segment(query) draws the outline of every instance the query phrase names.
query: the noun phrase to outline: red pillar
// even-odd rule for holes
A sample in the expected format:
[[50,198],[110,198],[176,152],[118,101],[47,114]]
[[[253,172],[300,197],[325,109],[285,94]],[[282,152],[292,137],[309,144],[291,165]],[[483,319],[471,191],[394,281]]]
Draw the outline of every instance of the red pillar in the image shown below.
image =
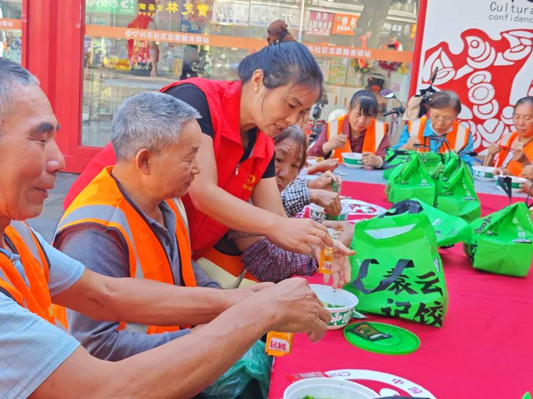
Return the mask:
[[[24,0],[22,20],[23,24],[23,65],[39,78],[43,91],[47,94],[62,129],[57,136],[57,141],[59,146],[66,158],[68,171],[80,171],[83,164],[79,162],[80,154],[80,143],[83,60],[84,0]],[[94,154],[94,150],[89,153]]]

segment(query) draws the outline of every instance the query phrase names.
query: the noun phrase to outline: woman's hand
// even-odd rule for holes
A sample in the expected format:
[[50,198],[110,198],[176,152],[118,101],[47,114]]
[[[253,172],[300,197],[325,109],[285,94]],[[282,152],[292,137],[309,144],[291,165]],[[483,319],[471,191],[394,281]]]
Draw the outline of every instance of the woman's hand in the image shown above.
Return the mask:
[[415,144],[420,144],[420,140],[417,138],[419,137],[411,136],[408,140],[406,144],[401,147],[402,149],[409,150],[414,150],[415,148]]
[[497,154],[501,151],[501,149],[499,145],[495,143],[491,143],[487,149],[488,154],[493,156]]
[[512,146],[511,151],[514,160],[518,162],[521,162],[523,157],[525,156],[525,153],[523,152],[524,144],[518,141],[515,141]]
[[528,165],[523,168],[521,175],[522,176],[528,179],[533,180],[533,165]]
[[282,218],[280,217],[274,226],[273,230],[266,235],[269,240],[287,250],[298,253],[309,254],[314,254],[311,245],[321,248],[333,245],[333,241],[327,232],[326,227],[310,219],[290,218]]
[[341,213],[342,207],[338,193],[331,191],[320,189],[309,189],[310,197],[311,202],[316,204],[324,208],[325,213],[329,215],[338,215]]
[[376,155],[371,152],[363,152],[362,155],[362,159],[364,166],[369,166],[374,168],[378,168],[382,166],[383,164],[383,159],[380,157]]
[[353,251],[348,248],[338,240],[334,240],[334,247],[333,259],[331,269],[331,275],[325,274],[324,277],[324,282],[325,284],[329,283],[330,275],[333,279],[332,284],[334,288],[342,287],[347,284],[351,281],[351,265],[349,260],[349,256],[354,255],[356,251]]
[[332,172],[338,167],[339,163],[337,159],[332,158],[330,159],[324,160],[306,168],[308,174],[312,174],[330,171]]
[[342,179],[338,176],[333,174],[331,171],[327,171],[315,179],[309,181],[307,185],[309,189],[314,189],[333,190],[333,184],[334,182],[337,186],[339,192],[342,184]]
[[341,242],[344,246],[349,248],[352,242],[354,234],[354,230],[355,226],[354,224],[343,221],[324,221],[323,223],[327,228],[331,228],[337,231],[336,239]]
[[347,139],[346,135],[340,134],[335,134],[325,143],[324,143],[322,147],[324,155],[325,154],[327,154],[336,149],[342,148],[346,145]]

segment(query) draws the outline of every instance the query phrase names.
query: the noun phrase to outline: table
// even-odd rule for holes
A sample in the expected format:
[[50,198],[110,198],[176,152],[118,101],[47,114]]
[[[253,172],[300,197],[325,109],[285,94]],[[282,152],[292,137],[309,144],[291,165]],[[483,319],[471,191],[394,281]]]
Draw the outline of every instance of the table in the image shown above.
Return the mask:
[[[355,182],[363,182],[379,184],[385,184],[386,180],[382,176],[384,171],[375,169],[369,170],[358,168],[348,168],[342,164],[336,169],[335,173],[338,173],[343,179],[343,180]],[[502,190],[498,188],[494,182],[489,182],[474,180],[475,184],[475,189],[477,193],[481,193],[497,195],[506,195]],[[513,197],[526,198],[526,193],[513,193]]]
[[[270,399],[282,399],[284,390],[290,383],[286,376],[295,373],[344,369],[363,369],[394,375],[400,378],[390,377],[388,386],[396,387],[398,392],[411,381],[416,385],[409,393],[414,396],[458,399],[465,398],[500,398],[519,399],[528,390],[533,391],[533,278],[532,272],[524,279],[486,273],[474,270],[459,244],[451,248],[440,250],[449,294],[449,306],[442,328],[429,327],[405,320],[369,315],[369,321],[380,321],[406,328],[416,334],[421,340],[421,347],[413,354],[394,356],[371,353],[352,346],[344,340],[342,330],[330,330],[319,343],[312,344],[305,335],[296,334],[293,345],[293,351],[290,355],[275,359],[271,376]],[[390,206],[385,197],[383,184],[367,183],[379,177],[377,171],[350,170],[341,168],[350,174],[344,175],[343,194],[385,207]],[[507,205],[509,200],[503,195],[479,193],[483,216]],[[375,381],[357,379],[356,381],[375,389],[384,385]],[[320,283],[323,277],[316,275],[309,278],[311,282]],[[366,183],[348,181],[363,175]],[[427,389],[433,396],[423,392],[420,387]],[[516,197],[513,202],[524,200]],[[354,375],[363,375],[360,371]]]

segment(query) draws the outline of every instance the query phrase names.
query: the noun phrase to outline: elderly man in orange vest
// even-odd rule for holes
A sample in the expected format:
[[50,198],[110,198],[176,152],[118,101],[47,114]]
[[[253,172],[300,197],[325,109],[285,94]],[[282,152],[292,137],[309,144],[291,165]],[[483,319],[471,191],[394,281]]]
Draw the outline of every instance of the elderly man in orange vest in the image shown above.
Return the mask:
[[[104,168],[82,191],[68,207],[58,224],[53,246],[99,273],[113,277],[131,277],[155,280],[174,285],[191,287],[198,286],[219,288],[218,284],[210,280],[196,263],[191,262],[191,251],[187,228],[175,202],[168,198],[181,198],[199,170],[195,157],[200,144],[201,130],[196,120],[199,116],[194,108],[165,94],[148,92],[139,94],[126,100],[115,113],[111,129],[111,139],[117,159],[116,165]],[[109,360],[119,360],[159,345],[187,333],[178,326],[166,327],[99,321],[69,310],[69,330],[94,356]]]
[[[79,262],[53,248],[23,221],[40,215],[49,191],[55,186],[56,173],[64,167],[64,160],[54,139],[59,126],[46,97],[31,74],[17,64],[0,58],[0,198],[0,367],[0,396],[7,399],[26,397],[39,398],[174,397],[192,397],[211,383],[235,362],[260,337],[269,330],[307,332],[316,341],[325,333],[330,317],[303,279],[290,279],[276,285],[256,285],[252,289],[224,290],[195,287],[184,288],[145,279],[113,278],[92,272]],[[91,356],[73,337],[54,325],[52,303],[62,305],[100,320],[119,320],[127,324],[135,323],[157,326],[208,323],[183,337],[119,362],[106,362]],[[168,155],[164,149],[160,156]]]

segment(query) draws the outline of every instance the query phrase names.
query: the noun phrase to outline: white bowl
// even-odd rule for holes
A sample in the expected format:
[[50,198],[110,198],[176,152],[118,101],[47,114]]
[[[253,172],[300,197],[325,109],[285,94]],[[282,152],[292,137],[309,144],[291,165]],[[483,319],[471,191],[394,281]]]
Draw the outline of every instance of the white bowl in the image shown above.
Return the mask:
[[287,387],[283,395],[283,399],[301,399],[308,395],[318,399],[328,399],[332,398],[345,399],[370,399],[379,397],[373,390],[355,382],[345,380],[330,378],[310,378],[297,381]]
[[[517,193],[522,191],[523,184],[527,182],[527,179],[522,177],[512,176],[511,189],[511,191]],[[504,189],[500,186],[498,178],[496,176],[496,184],[499,189],[503,190]]]
[[496,168],[489,166],[483,166],[475,165],[477,166],[473,166],[473,176],[476,180],[483,181],[493,181],[495,177],[494,174],[494,169]]
[[341,221],[345,221],[350,211],[350,207],[342,205],[341,213],[338,215],[328,215],[324,212],[324,208],[316,204],[312,203],[309,205],[310,211],[310,218],[316,221],[330,220]]
[[318,298],[324,303],[333,305],[337,305],[340,307],[327,307],[325,304],[327,310],[331,313],[331,319],[328,325],[328,330],[339,329],[347,325],[358,302],[358,298],[354,294],[342,289],[334,289],[333,287],[326,285],[314,284],[310,284],[310,288],[314,291]]
[[346,152],[342,153],[343,163],[346,167],[351,168],[363,168],[362,153]]
[[312,158],[307,158],[306,162],[307,162],[309,166],[312,166],[317,164],[318,163],[323,161],[325,159],[322,157],[310,157]]

